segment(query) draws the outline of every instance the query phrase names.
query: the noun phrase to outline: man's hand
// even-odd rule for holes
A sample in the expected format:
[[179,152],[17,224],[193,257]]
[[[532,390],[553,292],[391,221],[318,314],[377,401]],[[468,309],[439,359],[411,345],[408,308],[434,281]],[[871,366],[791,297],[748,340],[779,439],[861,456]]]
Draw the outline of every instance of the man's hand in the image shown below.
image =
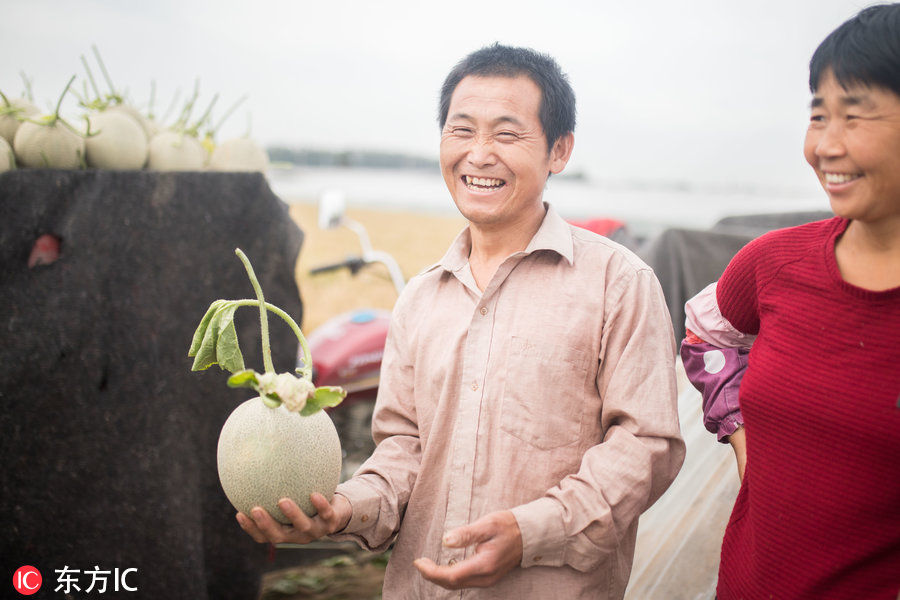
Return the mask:
[[729,436],[728,440],[734,451],[736,459],[739,476],[741,481],[743,481],[747,458],[746,443],[746,435],[744,427],[742,426]]
[[278,522],[267,512],[259,507],[251,509],[251,517],[239,512],[236,517],[241,527],[257,542],[275,544],[288,542],[302,544],[306,544],[345,527],[349,521],[352,513],[352,506],[342,495],[335,494],[331,504],[322,494],[314,493],[309,498],[318,512],[314,517],[307,517],[294,501],[286,498],[279,501],[278,506],[287,518],[291,521],[293,525],[284,525]]
[[495,584],[511,570],[521,563],[523,552],[521,533],[514,516],[509,510],[489,514],[470,524],[448,532],[444,537],[444,546],[454,548],[462,548],[475,544],[475,555],[452,566],[440,566],[426,558],[417,559],[413,564],[427,580],[447,589],[458,589],[470,587],[487,587]]

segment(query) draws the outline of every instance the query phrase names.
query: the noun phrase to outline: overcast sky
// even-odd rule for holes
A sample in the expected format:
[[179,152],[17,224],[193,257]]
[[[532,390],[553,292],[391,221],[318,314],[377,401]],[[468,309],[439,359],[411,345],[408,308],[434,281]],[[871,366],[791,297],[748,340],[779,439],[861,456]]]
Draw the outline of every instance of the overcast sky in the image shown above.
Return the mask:
[[[157,88],[156,113],[163,113],[179,88],[184,99],[199,77],[202,106],[219,93],[214,118],[247,93],[249,98],[222,127],[219,139],[242,135],[252,114],[252,136],[261,143],[332,149],[365,148],[437,156],[439,133],[435,120],[438,91],[445,73],[466,53],[492,42],[530,46],[554,56],[569,75],[579,101],[576,146],[570,167],[605,180],[670,180],[815,189],[816,185],[800,151],[808,117],[808,61],[817,44],[832,30],[870,2],[863,0],[757,0],[527,1],[362,1],[216,0],[95,1],[5,0],[0,27],[0,91],[20,96],[24,88],[18,71],[28,73],[40,108],[53,104],[70,76],[77,73],[79,90],[85,77],[80,57],[83,53],[100,78],[90,46],[96,44],[117,87],[127,89],[134,103],[146,108],[152,80]],[[74,112],[74,97],[65,106]]]

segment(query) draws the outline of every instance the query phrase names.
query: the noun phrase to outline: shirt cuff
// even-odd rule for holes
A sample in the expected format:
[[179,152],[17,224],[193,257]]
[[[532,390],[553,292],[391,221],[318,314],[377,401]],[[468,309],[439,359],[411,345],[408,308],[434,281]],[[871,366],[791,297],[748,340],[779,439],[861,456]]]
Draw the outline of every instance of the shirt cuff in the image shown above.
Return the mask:
[[544,497],[529,503],[512,508],[511,511],[515,517],[521,533],[523,548],[521,567],[540,566],[560,566],[564,564],[564,553],[566,540],[563,508],[557,500],[548,497]]
[[738,410],[723,418],[719,423],[717,434],[717,438],[720,443],[729,443],[728,437],[744,425],[743,420],[742,413]]
[[351,505],[351,518],[344,528],[332,534],[328,537],[337,541],[343,541],[351,539],[359,542],[361,532],[374,529],[377,522],[380,509],[380,499],[377,494],[373,494],[371,487],[361,481],[351,479],[339,485],[335,493],[344,496]]

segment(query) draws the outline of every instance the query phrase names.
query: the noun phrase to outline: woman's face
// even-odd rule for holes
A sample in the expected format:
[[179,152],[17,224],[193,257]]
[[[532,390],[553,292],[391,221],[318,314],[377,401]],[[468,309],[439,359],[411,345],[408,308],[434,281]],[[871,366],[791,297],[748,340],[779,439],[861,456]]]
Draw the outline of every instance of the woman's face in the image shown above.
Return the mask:
[[866,222],[877,222],[886,218],[900,218],[900,97],[885,88],[856,85],[844,89],[829,69],[822,77],[811,104],[811,118],[804,145],[804,154],[830,199],[832,210],[840,217]]

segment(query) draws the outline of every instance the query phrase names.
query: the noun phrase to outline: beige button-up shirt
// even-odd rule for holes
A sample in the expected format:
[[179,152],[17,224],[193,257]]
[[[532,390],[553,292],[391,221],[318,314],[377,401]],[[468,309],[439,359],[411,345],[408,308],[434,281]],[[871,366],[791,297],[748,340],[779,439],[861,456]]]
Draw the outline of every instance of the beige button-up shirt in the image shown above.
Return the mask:
[[[355,476],[337,489],[354,507],[350,523],[335,539],[354,539],[369,549],[383,550],[396,540],[384,583],[384,599],[463,598],[534,599],[618,598],[623,596],[631,568],[638,518],[671,484],[685,456],[677,418],[673,331],[662,292],[652,270],[625,248],[590,232],[569,225],[550,208],[527,249],[509,256],[481,292],[467,263],[471,244],[468,229],[459,235],[439,264],[412,278],[396,304],[386,346],[373,426],[377,449]],[[456,564],[475,550],[442,547],[442,534],[498,510],[512,510],[521,531],[524,549],[522,564],[492,588],[447,591],[423,579],[411,562],[425,556],[440,564]]]

